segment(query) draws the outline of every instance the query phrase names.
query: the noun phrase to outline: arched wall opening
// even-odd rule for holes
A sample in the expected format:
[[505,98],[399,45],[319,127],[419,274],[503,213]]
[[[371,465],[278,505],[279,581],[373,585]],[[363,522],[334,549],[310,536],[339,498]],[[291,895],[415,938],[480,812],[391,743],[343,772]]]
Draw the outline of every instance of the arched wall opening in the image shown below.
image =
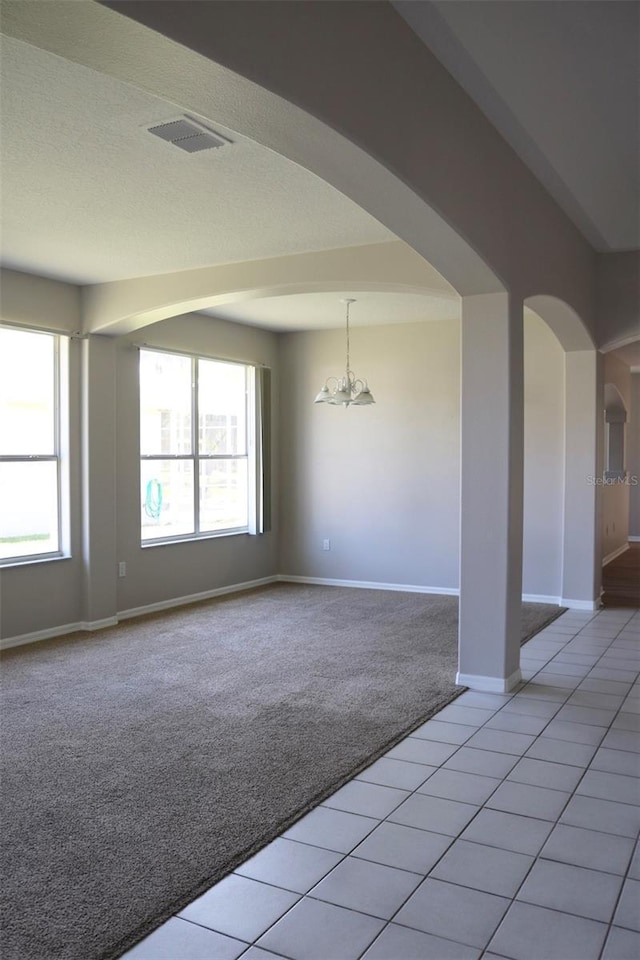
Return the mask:
[[[601,402],[599,391],[601,363],[590,334],[581,319],[569,305],[555,297],[538,295],[525,299],[525,315],[532,312],[546,327],[546,337],[555,340],[554,361],[543,373],[548,378],[549,396],[555,398],[553,415],[549,422],[543,450],[553,467],[549,470],[532,456],[531,437],[535,427],[535,410],[544,399],[530,397],[530,403],[525,405],[525,565],[534,552],[553,564],[561,602],[591,610],[597,605],[600,592],[600,501],[597,481],[602,441],[598,412]],[[546,528],[546,537],[537,545],[536,516]]]
[[[627,549],[629,538],[630,489],[627,479],[629,397],[625,398],[621,389],[626,383],[605,382],[603,390],[603,417],[600,423],[603,434],[603,468],[600,476],[602,507],[601,513],[602,565],[606,565]],[[605,378],[615,373],[609,358],[605,358]],[[629,375],[623,376],[623,380],[629,379]]]

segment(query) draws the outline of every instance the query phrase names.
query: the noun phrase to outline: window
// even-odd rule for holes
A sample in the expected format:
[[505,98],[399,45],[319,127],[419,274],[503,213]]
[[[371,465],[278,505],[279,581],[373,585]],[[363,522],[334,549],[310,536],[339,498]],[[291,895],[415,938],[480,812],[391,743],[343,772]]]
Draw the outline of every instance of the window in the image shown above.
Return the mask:
[[61,358],[66,359],[66,339],[51,334],[1,327],[0,332],[0,564],[61,556],[61,433],[60,400]]
[[256,433],[255,368],[243,364],[142,349],[140,355],[141,509],[141,535],[143,543],[200,537],[232,532],[262,532],[255,530],[256,479],[261,457],[257,455],[254,439]]

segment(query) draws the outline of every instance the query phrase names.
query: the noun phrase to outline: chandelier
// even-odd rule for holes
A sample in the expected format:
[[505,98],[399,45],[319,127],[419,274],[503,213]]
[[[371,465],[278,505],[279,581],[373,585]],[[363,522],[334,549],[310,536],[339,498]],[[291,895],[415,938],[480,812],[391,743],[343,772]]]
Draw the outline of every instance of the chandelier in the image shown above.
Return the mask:
[[345,406],[354,405],[366,405],[376,403],[370,391],[366,380],[362,380],[356,377],[350,367],[350,336],[349,317],[350,305],[356,301],[352,298],[340,300],[346,305],[346,371],[343,377],[328,377],[322,389],[317,395],[314,402]]

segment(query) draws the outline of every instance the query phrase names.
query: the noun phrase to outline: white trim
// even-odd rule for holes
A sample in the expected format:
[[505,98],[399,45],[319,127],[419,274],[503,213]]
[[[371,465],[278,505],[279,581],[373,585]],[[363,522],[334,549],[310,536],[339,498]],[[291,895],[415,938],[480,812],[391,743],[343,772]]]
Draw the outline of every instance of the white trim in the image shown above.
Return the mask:
[[456,685],[464,686],[477,691],[493,693],[508,693],[522,681],[521,668],[517,668],[509,677],[505,678],[477,675],[456,673]]
[[169,599],[130,609],[119,611],[117,615],[118,621],[132,618],[146,614],[156,612],[213,598],[227,594],[251,589],[275,582],[279,579],[275,575],[250,581],[225,586],[194,594]]
[[279,574],[276,579],[280,582],[286,582],[316,585],[335,586],[363,589],[381,590],[459,596],[459,588],[438,587],[404,584],[377,582],[310,577]]
[[[331,586],[340,586],[354,588],[383,590],[453,596],[459,596],[459,588],[378,582],[309,577],[279,574],[276,579],[281,582],[287,582]],[[526,602],[566,606],[568,604],[557,596],[552,596],[532,594],[522,594],[522,601]]]
[[639,339],[637,333],[635,334],[630,334],[611,341],[602,346],[598,347],[599,352],[603,353],[607,353],[627,345],[634,343]]
[[632,541],[633,543],[640,542],[640,536],[635,536],[629,535],[628,540],[631,544]]
[[563,605],[559,596],[536,595],[532,594],[522,594],[522,601],[525,602],[545,604],[558,605],[558,606]]
[[626,543],[609,554],[602,560],[602,566],[605,566],[624,553],[629,550],[629,546],[628,542]]
[[600,608],[600,602],[599,598],[596,600],[582,600],[567,598],[561,598],[560,605],[572,609],[588,611],[594,611]]
[[83,631],[94,631],[118,624],[117,616],[96,621],[81,621],[57,626],[0,640],[0,649],[6,649],[57,637],[72,633]]

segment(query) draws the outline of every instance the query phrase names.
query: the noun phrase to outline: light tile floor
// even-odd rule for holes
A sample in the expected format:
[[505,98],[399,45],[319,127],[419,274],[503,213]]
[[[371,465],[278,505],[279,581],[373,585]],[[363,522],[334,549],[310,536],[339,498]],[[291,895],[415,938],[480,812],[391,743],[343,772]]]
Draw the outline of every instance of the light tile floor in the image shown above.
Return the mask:
[[127,953],[126,960],[354,960],[607,960],[640,959],[640,755],[640,610],[606,609],[596,614],[568,611],[528,643],[522,651],[523,683],[516,693],[499,695],[467,691],[252,858]]

